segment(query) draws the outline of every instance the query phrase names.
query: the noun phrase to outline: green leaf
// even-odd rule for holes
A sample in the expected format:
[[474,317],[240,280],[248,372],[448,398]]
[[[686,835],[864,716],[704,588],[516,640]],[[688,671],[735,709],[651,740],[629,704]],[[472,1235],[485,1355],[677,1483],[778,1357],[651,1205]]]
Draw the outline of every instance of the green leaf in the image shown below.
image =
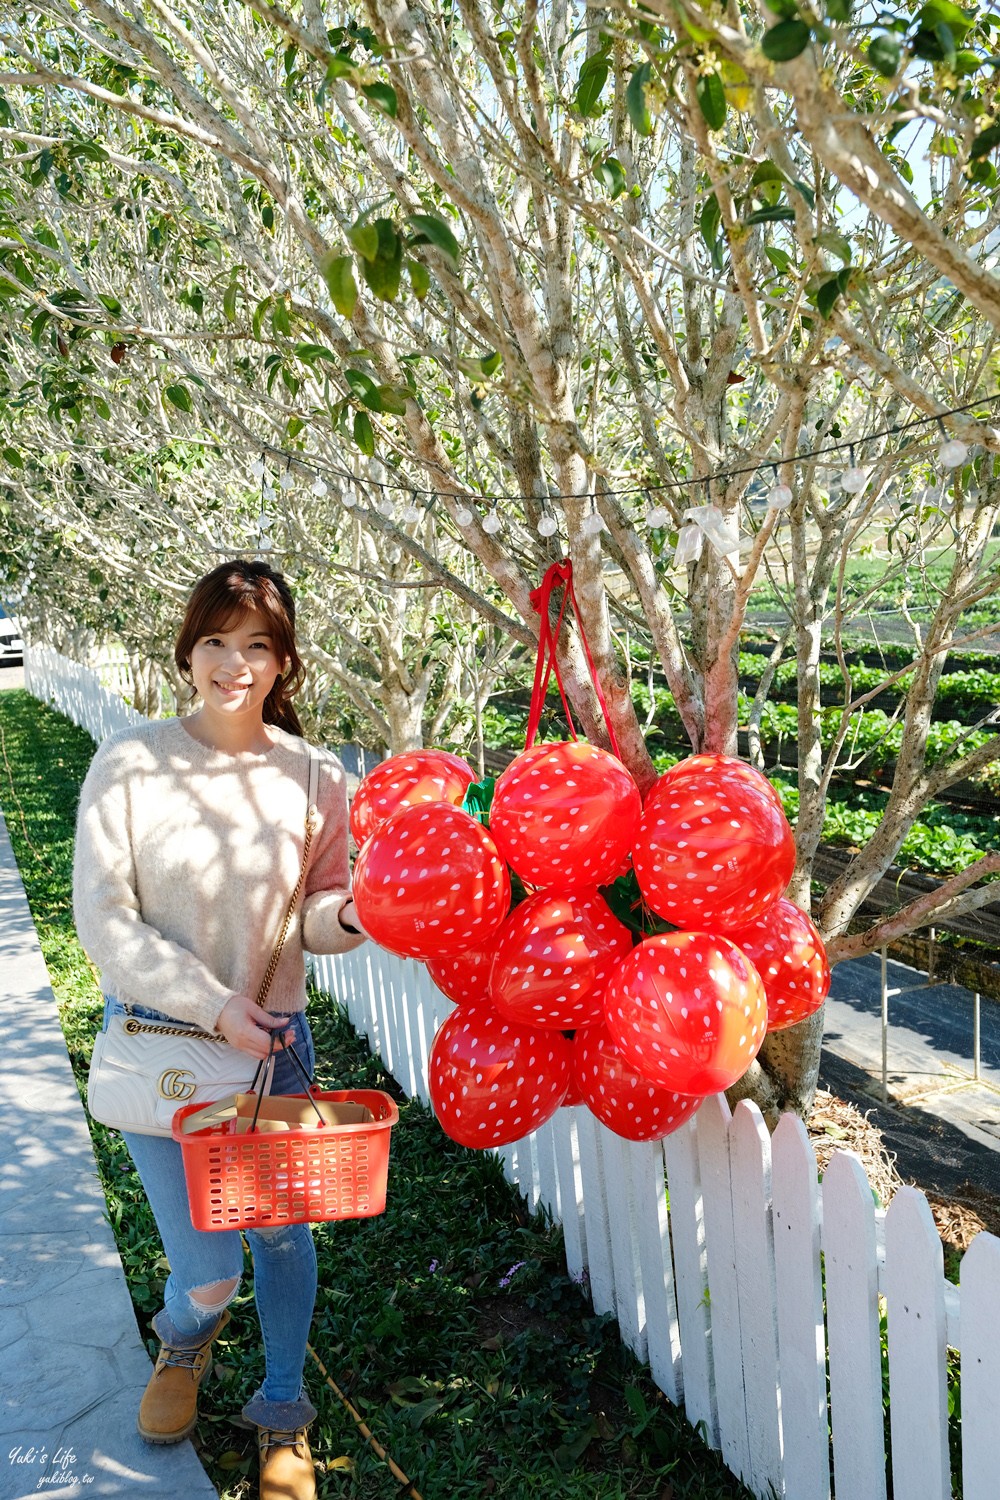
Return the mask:
[[377,256],[379,248],[379,233],[374,223],[355,223],[347,232],[348,238],[360,256],[366,260],[372,260]]
[[358,66],[349,55],[339,54],[330,59],[326,69],[325,82],[326,86],[340,78],[351,78],[358,72]]
[[382,411],[389,414],[403,416],[406,412],[406,403],[409,392],[389,384],[378,385],[377,391]]
[[716,131],[722,129],[725,122],[728,107],[723,83],[719,74],[713,72],[698,78],[695,87],[696,96],[702,113],[710,129]]
[[619,161],[614,157],[608,157],[600,165],[597,170],[597,174],[612,199],[617,198],[625,189],[627,185],[625,173]]
[[381,411],[382,403],[376,382],[363,372],[349,367],[344,372],[345,379],[355,397],[359,399],[370,409],[376,411]]
[[407,222],[411,230],[410,246],[415,246],[428,243],[440,250],[457,265],[460,253],[460,246],[454,234],[445,222],[436,215],[425,213],[417,213],[409,216]]
[[498,351],[494,351],[480,359],[480,368],[484,376],[491,376],[500,368],[502,361],[502,356]]
[[336,310],[340,315],[349,319],[353,316],[357,300],[358,291],[354,275],[352,258],[350,256],[329,254],[323,258],[321,269]]
[[192,398],[186,386],[182,384],[177,384],[166,387],[164,394],[165,399],[178,409],[186,413],[191,413],[193,409]]
[[824,319],[828,319],[841,295],[846,291],[850,274],[850,268],[845,268],[834,277],[824,283],[817,289],[814,299],[818,311]]
[[271,317],[272,329],[276,335],[290,335],[291,327],[288,305],[282,296],[274,300]]
[[793,258],[788,253],[776,247],[765,246],[765,255],[774,267],[781,273],[786,273],[794,265]]
[[271,303],[271,297],[266,297],[257,305],[252,316],[252,329],[253,335],[256,340],[260,340],[262,326],[264,317]]
[[838,23],[845,24],[850,21],[852,10],[852,0],[826,0],[826,13],[829,19]]
[[846,265],[851,264],[852,254],[852,248],[849,240],[844,236],[833,230],[828,230],[820,233],[816,238],[816,243],[823,248],[834,254]]
[[30,339],[33,345],[38,349],[42,333],[46,325],[51,318],[51,314],[47,310],[42,309],[31,322],[29,334]]
[[24,468],[24,461],[19,451],[9,446],[5,446],[2,450],[2,456],[6,463],[11,467],[19,469]]
[[800,55],[810,41],[811,33],[809,26],[803,20],[782,20],[765,34],[761,44],[764,55],[770,60],[776,62],[789,61]]
[[105,420],[110,420],[111,414],[111,409],[107,401],[100,397],[96,397],[94,401],[94,406],[99,415]]
[[239,290],[239,283],[233,279],[228,285],[223,296],[223,309],[224,315],[229,322],[234,322],[236,318],[237,297]]
[[975,136],[970,146],[970,160],[976,160],[985,156],[996,148],[1000,143],[1000,122],[996,122]]
[[721,214],[717,198],[713,192],[706,200],[702,208],[699,221],[700,232],[707,247],[711,251],[717,239],[721,222]]
[[643,62],[633,71],[626,89],[626,105],[631,123],[638,136],[647,137],[652,133],[653,123],[646,101],[646,90],[651,74],[651,66],[649,62]]
[[304,427],[306,422],[297,417],[293,416],[288,419],[286,426],[286,435],[290,438],[295,438]]
[[796,0],[765,0],[767,9],[785,19],[795,19],[798,15],[798,8]]
[[585,116],[593,114],[609,74],[609,60],[607,54],[602,51],[586,59],[581,68],[575,98],[575,105],[578,112]]
[[398,103],[396,91],[391,85],[383,82],[376,82],[362,87],[363,95],[372,102],[386,114],[394,119],[397,117]]
[[[121,315],[122,311],[122,305],[119,299],[111,294],[102,293],[98,295],[98,299],[113,317],[117,317]],[[55,243],[50,248],[56,248]],[[40,239],[44,237],[39,235]]]
[[922,29],[934,30],[942,24],[951,32],[954,39],[961,40],[973,25],[975,10],[970,15],[948,0],[929,0],[918,13],[917,20]]
[[768,222],[793,221],[795,217],[794,209],[785,205],[778,205],[758,209],[748,215],[744,221],[747,225],[751,225]]
[[354,439],[358,446],[365,455],[370,457],[374,455],[375,449],[374,433],[371,422],[366,412],[358,411],[354,415],[353,430]]
[[406,262],[406,267],[414,294],[421,301],[428,293],[430,289],[430,274],[426,266],[421,262],[409,258]]
[[381,218],[375,221],[374,227],[378,235],[378,253],[374,258],[362,261],[362,273],[367,285],[380,300],[393,301],[398,294],[402,267],[403,241],[391,221]]
[[339,364],[337,357],[332,351],[325,347],[311,342],[299,342],[295,347],[294,351],[297,357],[312,366],[319,360],[324,359],[334,364]]

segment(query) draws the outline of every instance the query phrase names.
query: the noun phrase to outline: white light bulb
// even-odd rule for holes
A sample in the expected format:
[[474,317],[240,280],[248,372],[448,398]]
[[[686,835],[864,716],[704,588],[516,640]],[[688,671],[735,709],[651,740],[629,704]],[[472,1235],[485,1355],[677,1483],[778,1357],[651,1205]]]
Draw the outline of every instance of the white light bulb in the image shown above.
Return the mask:
[[328,493],[328,487],[321,476],[317,476],[310,487],[311,493],[319,498],[325,497]]
[[537,531],[540,536],[545,537],[551,537],[557,532],[557,523],[554,517],[548,514],[544,514],[540,519],[537,526]]
[[396,547],[393,547],[388,554],[390,564],[395,565],[400,562],[402,554],[400,548]]
[[968,446],[960,440],[951,439],[945,441],[937,451],[936,460],[938,467],[945,469],[951,469],[959,467],[965,463],[969,454]]
[[294,477],[290,470],[286,469],[279,477],[278,484],[283,491],[288,491],[294,486]]
[[271,524],[269,517],[263,513],[257,518],[257,525],[261,530],[265,530],[269,528]]
[[647,511],[645,517],[646,523],[650,528],[655,529],[664,527],[669,523],[670,517],[669,513],[663,506],[653,505]]
[[416,504],[410,504],[404,510],[402,516],[403,521],[408,524],[413,524],[419,521],[421,517],[421,512],[419,508]]
[[253,477],[259,480],[263,477],[265,470],[265,465],[262,459],[257,459],[250,465],[250,471]]
[[353,509],[357,503],[357,497],[353,491],[348,488],[344,492],[341,498],[342,505],[348,509]]
[[376,501],[375,506],[376,510],[387,519],[391,519],[394,514],[394,503],[389,496],[383,495]]
[[604,522],[600,515],[596,512],[592,512],[586,516],[583,520],[581,529],[585,535],[594,536],[598,535],[604,528]]
[[262,496],[265,501],[273,501],[276,496],[276,492],[273,486],[269,481],[263,486]]
[[459,527],[465,528],[471,525],[473,520],[473,512],[467,508],[462,507],[456,510],[454,516],[454,520]]
[[868,482],[869,476],[868,471],[852,465],[841,474],[841,487],[849,493],[856,494],[864,490]]
[[787,509],[793,499],[793,492],[789,486],[779,483],[775,483],[768,492],[767,501],[768,508],[779,511]]
[[483,529],[487,534],[494,535],[500,531],[501,527],[501,520],[495,510],[489,513],[483,520]]

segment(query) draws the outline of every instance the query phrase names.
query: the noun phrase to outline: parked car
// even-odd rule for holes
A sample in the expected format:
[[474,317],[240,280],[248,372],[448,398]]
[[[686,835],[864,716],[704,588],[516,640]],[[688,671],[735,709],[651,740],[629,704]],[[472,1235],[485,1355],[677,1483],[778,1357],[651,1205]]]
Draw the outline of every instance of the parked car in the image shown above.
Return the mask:
[[1,617],[0,622],[0,667],[22,663],[24,645],[19,624],[16,620],[9,617]]

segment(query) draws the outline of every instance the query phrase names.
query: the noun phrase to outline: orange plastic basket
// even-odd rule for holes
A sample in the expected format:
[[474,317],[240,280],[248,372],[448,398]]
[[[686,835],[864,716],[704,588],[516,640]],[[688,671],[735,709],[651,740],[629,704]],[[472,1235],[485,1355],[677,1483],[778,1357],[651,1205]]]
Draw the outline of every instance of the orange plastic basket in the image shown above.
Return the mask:
[[314,1099],[364,1104],[374,1117],[366,1123],[238,1134],[234,1120],[182,1135],[180,1127],[185,1116],[205,1105],[190,1105],[179,1109],[173,1117],[172,1134],[181,1147],[193,1226],[205,1231],[270,1227],[298,1223],[376,1216],[385,1209],[391,1127],[398,1122],[398,1108],[390,1096],[378,1090],[313,1091]]

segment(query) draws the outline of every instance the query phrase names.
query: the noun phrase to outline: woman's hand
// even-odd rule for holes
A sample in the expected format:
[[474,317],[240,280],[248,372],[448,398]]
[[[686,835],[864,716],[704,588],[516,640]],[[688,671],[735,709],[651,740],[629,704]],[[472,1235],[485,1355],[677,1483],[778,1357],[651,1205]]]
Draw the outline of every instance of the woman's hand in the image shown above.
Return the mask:
[[353,899],[349,897],[343,904],[339,910],[338,917],[341,927],[354,934],[363,935],[363,929],[359,920]]
[[[232,1046],[258,1059],[266,1059],[270,1050],[270,1033],[278,1028],[287,1027],[287,1018],[271,1015],[258,1006],[249,996],[235,993],[228,1001],[216,1021],[216,1028]],[[286,1029],[281,1039],[281,1044],[294,1042],[294,1031]]]

